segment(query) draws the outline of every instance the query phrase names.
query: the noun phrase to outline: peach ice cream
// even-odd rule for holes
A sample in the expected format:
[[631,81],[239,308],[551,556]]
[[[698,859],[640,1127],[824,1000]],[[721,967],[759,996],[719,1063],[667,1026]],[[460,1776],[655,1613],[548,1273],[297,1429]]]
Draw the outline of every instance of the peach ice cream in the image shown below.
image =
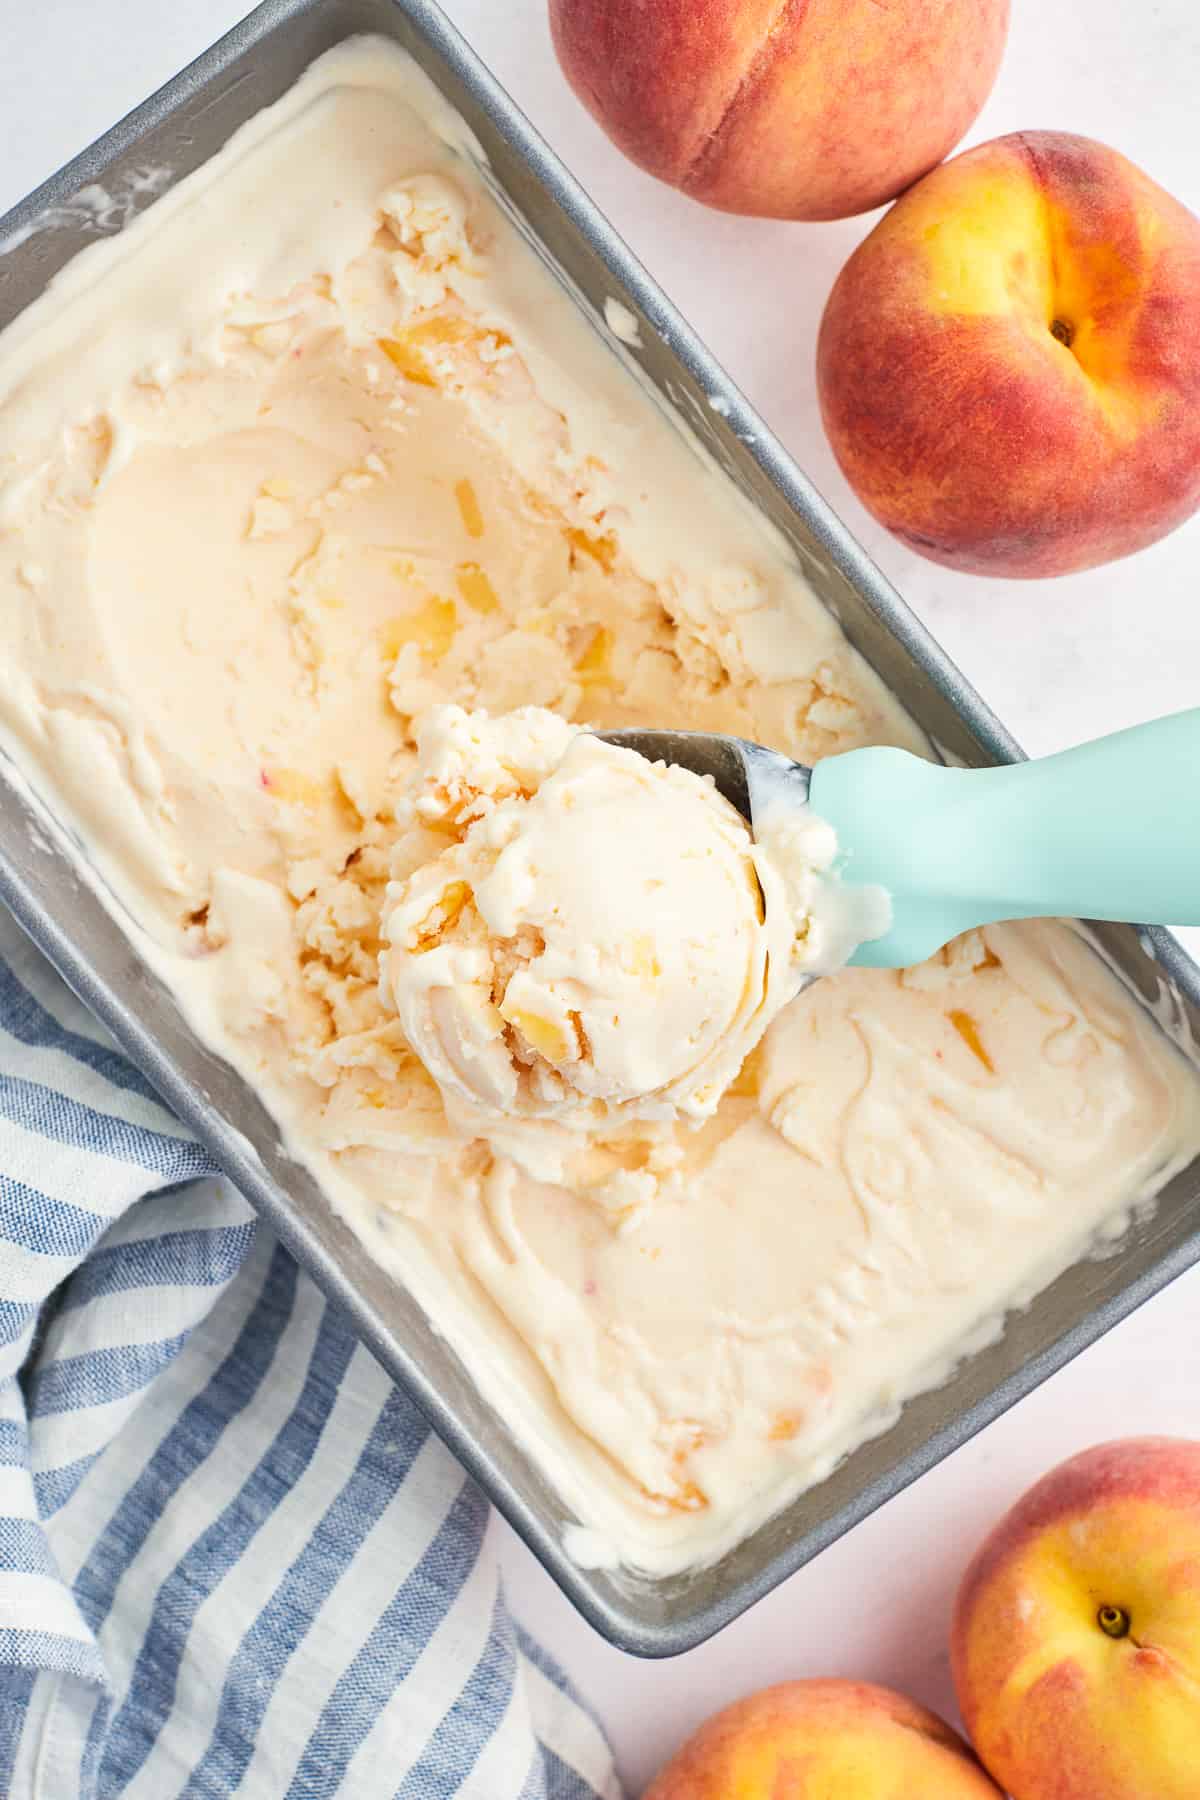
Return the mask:
[[[712,1561],[826,1473],[1031,1293],[1121,1224],[1200,1148],[1196,1077],[1079,935],[1055,924],[988,928],[904,973],[848,969],[786,999],[772,964],[795,954],[754,900],[786,862],[779,840],[767,860],[707,792],[588,747],[580,728],[686,727],[748,737],[806,764],[865,743],[929,746],[812,593],[794,556],[580,315],[491,199],[467,130],[399,51],[372,41],[344,44],[126,233],[86,251],[0,338],[0,735],[55,818],[72,828],[141,962],[171,987],[194,1030],[264,1098],[289,1153],[447,1339],[482,1397],[558,1493],[573,1555],[662,1575]],[[712,884],[684,878],[686,854],[703,846]],[[578,1131],[535,1108],[591,1112]],[[484,1115],[481,1093],[525,1110]],[[780,918],[808,915],[798,888]]]
[[[708,1118],[775,1016],[798,994],[822,933],[816,914],[836,908],[836,887],[818,885],[822,868],[781,867],[712,784],[682,768],[653,763],[534,707],[496,719],[445,706],[428,714],[417,730],[418,767],[384,904],[382,984],[402,1028],[463,1125],[482,1128],[488,1115],[557,1122],[574,1131],[613,1128],[627,1121]],[[827,866],[837,847],[817,831],[808,834]]]

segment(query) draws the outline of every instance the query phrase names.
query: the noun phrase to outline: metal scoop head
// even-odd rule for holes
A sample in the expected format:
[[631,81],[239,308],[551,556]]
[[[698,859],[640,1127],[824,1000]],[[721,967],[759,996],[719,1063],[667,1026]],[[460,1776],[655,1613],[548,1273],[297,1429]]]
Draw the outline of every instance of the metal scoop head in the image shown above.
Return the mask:
[[752,826],[768,800],[784,799],[798,807],[808,802],[812,771],[783,755],[758,744],[735,737],[691,731],[659,730],[623,730],[597,733],[603,741],[636,752],[649,761],[676,764],[702,777],[711,777],[717,789]]

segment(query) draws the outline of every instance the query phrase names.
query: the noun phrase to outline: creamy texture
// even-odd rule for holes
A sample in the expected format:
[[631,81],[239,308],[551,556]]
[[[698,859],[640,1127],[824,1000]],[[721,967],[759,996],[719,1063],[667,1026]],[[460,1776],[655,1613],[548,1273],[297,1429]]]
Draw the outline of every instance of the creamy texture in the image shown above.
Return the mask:
[[[410,1039],[434,1030],[449,1062],[465,1018],[409,1006],[392,961],[421,858],[410,863],[419,724],[434,706],[549,709],[569,724],[684,726],[757,738],[804,762],[872,741],[922,747],[919,735],[813,599],[786,551],[632,381],[606,328],[591,331],[490,200],[463,129],[399,52],[368,42],[338,50],[143,221],[82,257],[0,340],[0,719],[6,740],[109,883],[143,952],[171,982],[197,1029],[255,1083],[335,1204],[420,1300],[560,1492],[580,1551],[659,1573],[713,1558],[816,1478],[1026,1296],[1104,1236],[1200,1148],[1198,1081],[1075,933],[1056,924],[990,928],[904,975],[853,971],[817,983],[779,1013],[707,1119],[617,1118],[570,1138],[539,1173],[501,1131],[464,1135]],[[642,1081],[633,1059],[687,1074],[673,1030],[641,1015],[577,1081],[619,1094]],[[565,864],[552,877],[604,934],[620,918]],[[518,908],[495,916],[519,927],[548,892],[533,881]]]
[[838,914],[839,889],[826,874],[837,854],[834,833],[809,816],[778,821],[779,863],[709,780],[609,744],[541,708],[495,717],[444,705],[431,711],[416,729],[418,761],[410,790],[395,808],[399,837],[383,909],[382,998],[396,1010],[405,1038],[438,1084],[449,1118],[463,1134],[501,1144],[528,1173],[561,1180],[573,1133],[605,1134],[626,1124],[708,1119],[773,1020],[803,986],[812,940],[823,951],[828,936],[814,915]]

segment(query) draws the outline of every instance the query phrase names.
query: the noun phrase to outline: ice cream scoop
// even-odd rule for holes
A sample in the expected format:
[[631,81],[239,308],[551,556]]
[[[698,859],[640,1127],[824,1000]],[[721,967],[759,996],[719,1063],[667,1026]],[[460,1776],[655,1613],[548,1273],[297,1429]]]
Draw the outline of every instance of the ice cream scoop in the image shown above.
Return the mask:
[[1052,756],[993,768],[950,768],[893,748],[864,748],[828,758],[812,770],[762,746],[733,738],[690,732],[628,731],[605,734],[607,741],[712,778],[717,788],[756,828],[797,808],[808,808],[833,828],[839,847],[839,867],[847,886],[886,889],[891,901],[891,925],[858,947],[849,960],[861,966],[891,968],[915,965],[970,928],[1006,919],[1069,916],[1177,925],[1200,925],[1200,834],[1194,821],[1200,780],[1200,708],[1107,736]]

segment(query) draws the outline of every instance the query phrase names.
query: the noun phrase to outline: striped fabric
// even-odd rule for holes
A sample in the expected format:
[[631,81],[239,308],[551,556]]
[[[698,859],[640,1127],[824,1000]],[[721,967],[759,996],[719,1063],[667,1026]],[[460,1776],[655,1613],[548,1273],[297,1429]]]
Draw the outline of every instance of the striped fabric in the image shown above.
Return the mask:
[[9,1800],[215,1800],[235,1793],[253,1800],[450,1800],[620,1800],[604,1736],[555,1667],[507,1614],[484,1500],[350,1331],[5,916],[0,915],[0,1792]]

